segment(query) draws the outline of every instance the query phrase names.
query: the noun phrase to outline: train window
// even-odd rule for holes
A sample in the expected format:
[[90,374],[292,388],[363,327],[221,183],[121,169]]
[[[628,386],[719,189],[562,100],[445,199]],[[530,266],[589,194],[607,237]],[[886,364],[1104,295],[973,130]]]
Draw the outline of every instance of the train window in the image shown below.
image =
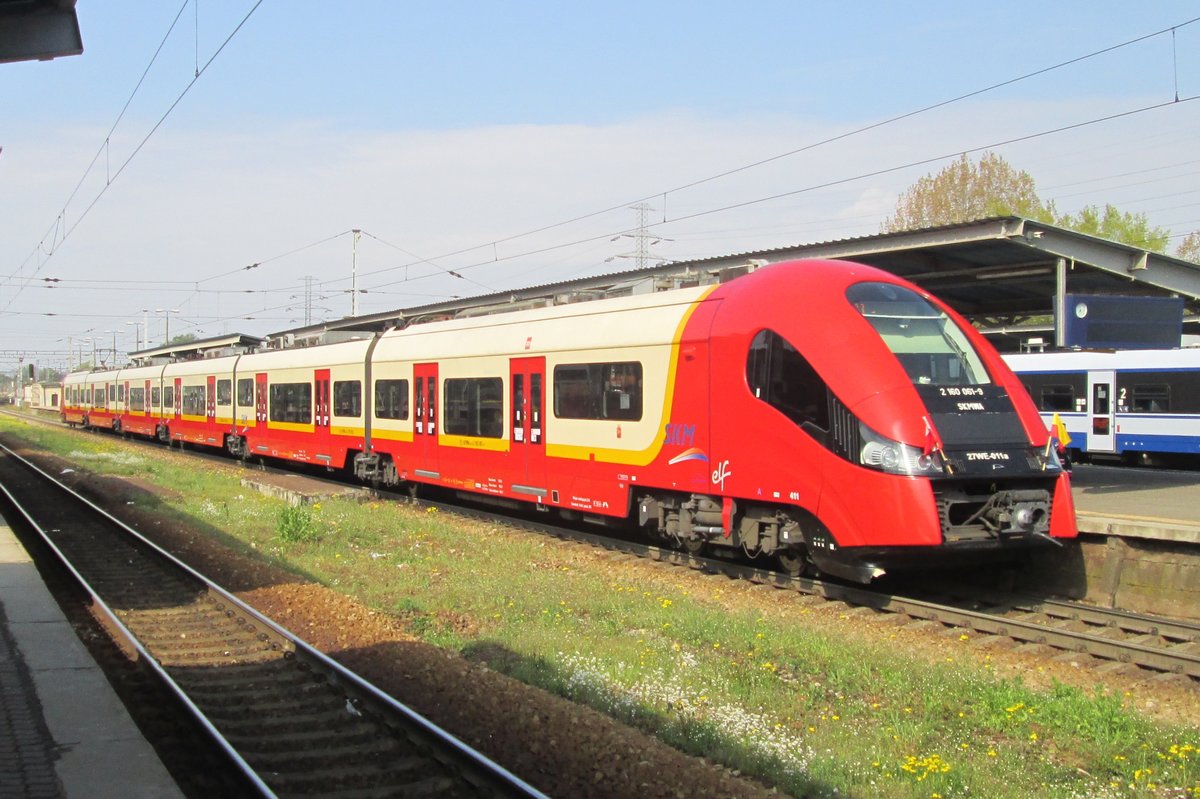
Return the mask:
[[269,421],[295,423],[312,423],[312,383],[303,383],[281,383],[271,384],[269,388]]
[[803,356],[783,337],[771,330],[762,330],[753,338],[747,358],[746,372],[749,389],[755,397],[774,407],[798,425],[812,425],[823,431],[829,430],[828,391],[826,384]]
[[965,333],[950,317],[919,294],[905,287],[888,283],[864,282],[848,287],[846,297],[855,308],[873,327],[904,368],[915,385],[977,385],[989,383],[990,379],[982,360]]
[[232,404],[232,380],[228,379],[216,380],[216,405],[229,406]]
[[185,415],[202,416],[206,415],[206,386],[202,385],[198,386],[183,386],[181,389],[181,412]]
[[167,386],[163,388],[163,407],[173,408],[175,404],[174,399],[174,386]]
[[334,381],[333,386],[333,415],[343,417],[362,417],[361,402],[362,394],[361,381]]
[[503,387],[501,378],[485,378],[445,379],[443,389],[444,415],[443,423],[446,434],[499,438],[503,436],[504,423],[503,408]]
[[160,407],[161,403],[161,390],[158,386],[151,389],[151,405],[154,409]]
[[[94,403],[95,407],[104,408],[106,405],[106,395],[104,387],[96,387],[94,395]],[[112,385],[107,388],[112,389]]]
[[387,379],[375,380],[374,396],[375,400],[375,414],[377,418],[399,420],[406,420],[409,416],[409,380]]
[[254,382],[253,378],[243,378],[237,380],[237,405],[240,407],[249,407],[255,405],[254,392]]
[[1170,387],[1165,384],[1141,384],[1132,386],[1132,393],[1131,411],[1143,413],[1166,413],[1170,411]]
[[145,388],[131,388],[129,390],[129,410],[134,411],[145,411]]
[[1042,386],[1039,397],[1039,410],[1052,411],[1071,412],[1075,410],[1075,395],[1074,388],[1070,385],[1053,384]]
[[108,402],[116,402],[116,384],[108,384]]
[[642,419],[643,405],[643,368],[641,362],[612,362],[613,363],[565,364],[556,366],[553,373],[554,413],[558,419],[621,420],[636,421]]

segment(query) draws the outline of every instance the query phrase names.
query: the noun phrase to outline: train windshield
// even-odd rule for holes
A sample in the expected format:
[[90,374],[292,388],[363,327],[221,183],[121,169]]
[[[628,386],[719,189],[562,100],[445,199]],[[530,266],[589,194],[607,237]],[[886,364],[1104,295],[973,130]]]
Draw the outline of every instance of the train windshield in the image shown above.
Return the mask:
[[943,312],[917,293],[904,287],[886,283],[866,282],[851,286],[847,291],[847,298],[873,327],[903,366],[915,385],[979,385],[991,382],[982,360],[963,331]]

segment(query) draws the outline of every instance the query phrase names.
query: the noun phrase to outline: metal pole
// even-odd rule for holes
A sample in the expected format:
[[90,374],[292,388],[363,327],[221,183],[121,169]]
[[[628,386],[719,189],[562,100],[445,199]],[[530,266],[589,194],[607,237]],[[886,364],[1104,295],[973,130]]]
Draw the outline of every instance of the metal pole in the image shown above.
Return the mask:
[[352,297],[352,317],[357,317],[359,313],[357,282],[357,247],[361,234],[361,230],[354,229],[352,257],[352,287],[351,291]]
[[1053,306],[1054,320],[1055,348],[1062,349],[1065,345],[1066,332],[1065,303],[1067,271],[1067,263],[1065,258],[1059,257],[1056,263],[1056,288]]

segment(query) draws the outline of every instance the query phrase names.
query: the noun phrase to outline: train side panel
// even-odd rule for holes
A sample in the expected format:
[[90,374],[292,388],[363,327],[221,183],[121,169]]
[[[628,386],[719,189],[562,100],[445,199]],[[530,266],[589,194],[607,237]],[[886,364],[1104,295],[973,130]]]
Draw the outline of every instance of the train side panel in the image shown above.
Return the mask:
[[1056,414],[1070,437],[1069,449],[1077,456],[1107,456],[1152,460],[1157,455],[1200,456],[1200,347],[1172,350],[1083,351],[1013,354],[1004,356],[1029,391],[1045,425],[1051,426]]
[[[390,407],[384,417],[373,407],[371,455],[381,460],[380,470],[392,479],[427,483],[586,513],[622,517],[629,513],[632,489],[668,476],[651,477],[651,466],[662,449],[664,430],[675,388],[683,323],[706,290],[686,290],[664,302],[660,296],[419,326],[383,336],[372,359],[372,379],[388,381],[384,386],[413,392],[407,419]],[[698,401],[704,403],[703,379],[696,387]],[[431,383],[435,386],[436,402],[429,404]],[[700,363],[694,351],[688,363]]]
[[365,429],[364,416],[367,407],[366,356],[371,342],[364,340],[293,350],[271,351],[244,356],[237,362],[235,408],[231,424],[231,449],[239,454],[278,458],[342,469],[364,446]]

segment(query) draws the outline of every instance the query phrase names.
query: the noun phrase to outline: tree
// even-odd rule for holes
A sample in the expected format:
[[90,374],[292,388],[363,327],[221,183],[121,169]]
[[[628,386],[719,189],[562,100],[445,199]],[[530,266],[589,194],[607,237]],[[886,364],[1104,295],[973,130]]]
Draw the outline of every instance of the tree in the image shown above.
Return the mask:
[[[936,174],[922,177],[901,195],[894,215],[884,222],[883,233],[956,223],[989,217],[1015,215],[1154,251],[1165,253],[1170,234],[1169,230],[1151,225],[1145,214],[1124,212],[1109,203],[1102,209],[1094,205],[1086,206],[1075,214],[1059,214],[1053,202],[1043,202],[1037,194],[1034,180],[1027,172],[1016,170],[1000,156],[989,152],[982,155],[977,165],[964,155]],[[1192,244],[1197,250],[1200,244]]]
[[1151,226],[1145,214],[1122,212],[1109,203],[1103,210],[1094,205],[1086,206],[1075,215],[1065,215],[1055,220],[1056,224],[1087,234],[1159,252],[1165,252],[1170,233],[1167,229]]
[[1034,180],[1027,172],[1016,170],[1000,156],[989,152],[982,155],[978,163],[972,163],[965,154],[935,175],[922,177],[901,195],[894,215],[884,222],[883,233],[964,222],[987,217],[1015,215],[1046,222],[1054,222],[1055,212],[1053,205],[1044,205],[1037,194]]
[[172,337],[168,343],[170,345],[188,344],[197,340],[195,335],[191,333],[186,333]]
[[1185,236],[1177,249],[1175,254],[1177,258],[1194,262],[1200,264],[1200,231],[1193,231]]

